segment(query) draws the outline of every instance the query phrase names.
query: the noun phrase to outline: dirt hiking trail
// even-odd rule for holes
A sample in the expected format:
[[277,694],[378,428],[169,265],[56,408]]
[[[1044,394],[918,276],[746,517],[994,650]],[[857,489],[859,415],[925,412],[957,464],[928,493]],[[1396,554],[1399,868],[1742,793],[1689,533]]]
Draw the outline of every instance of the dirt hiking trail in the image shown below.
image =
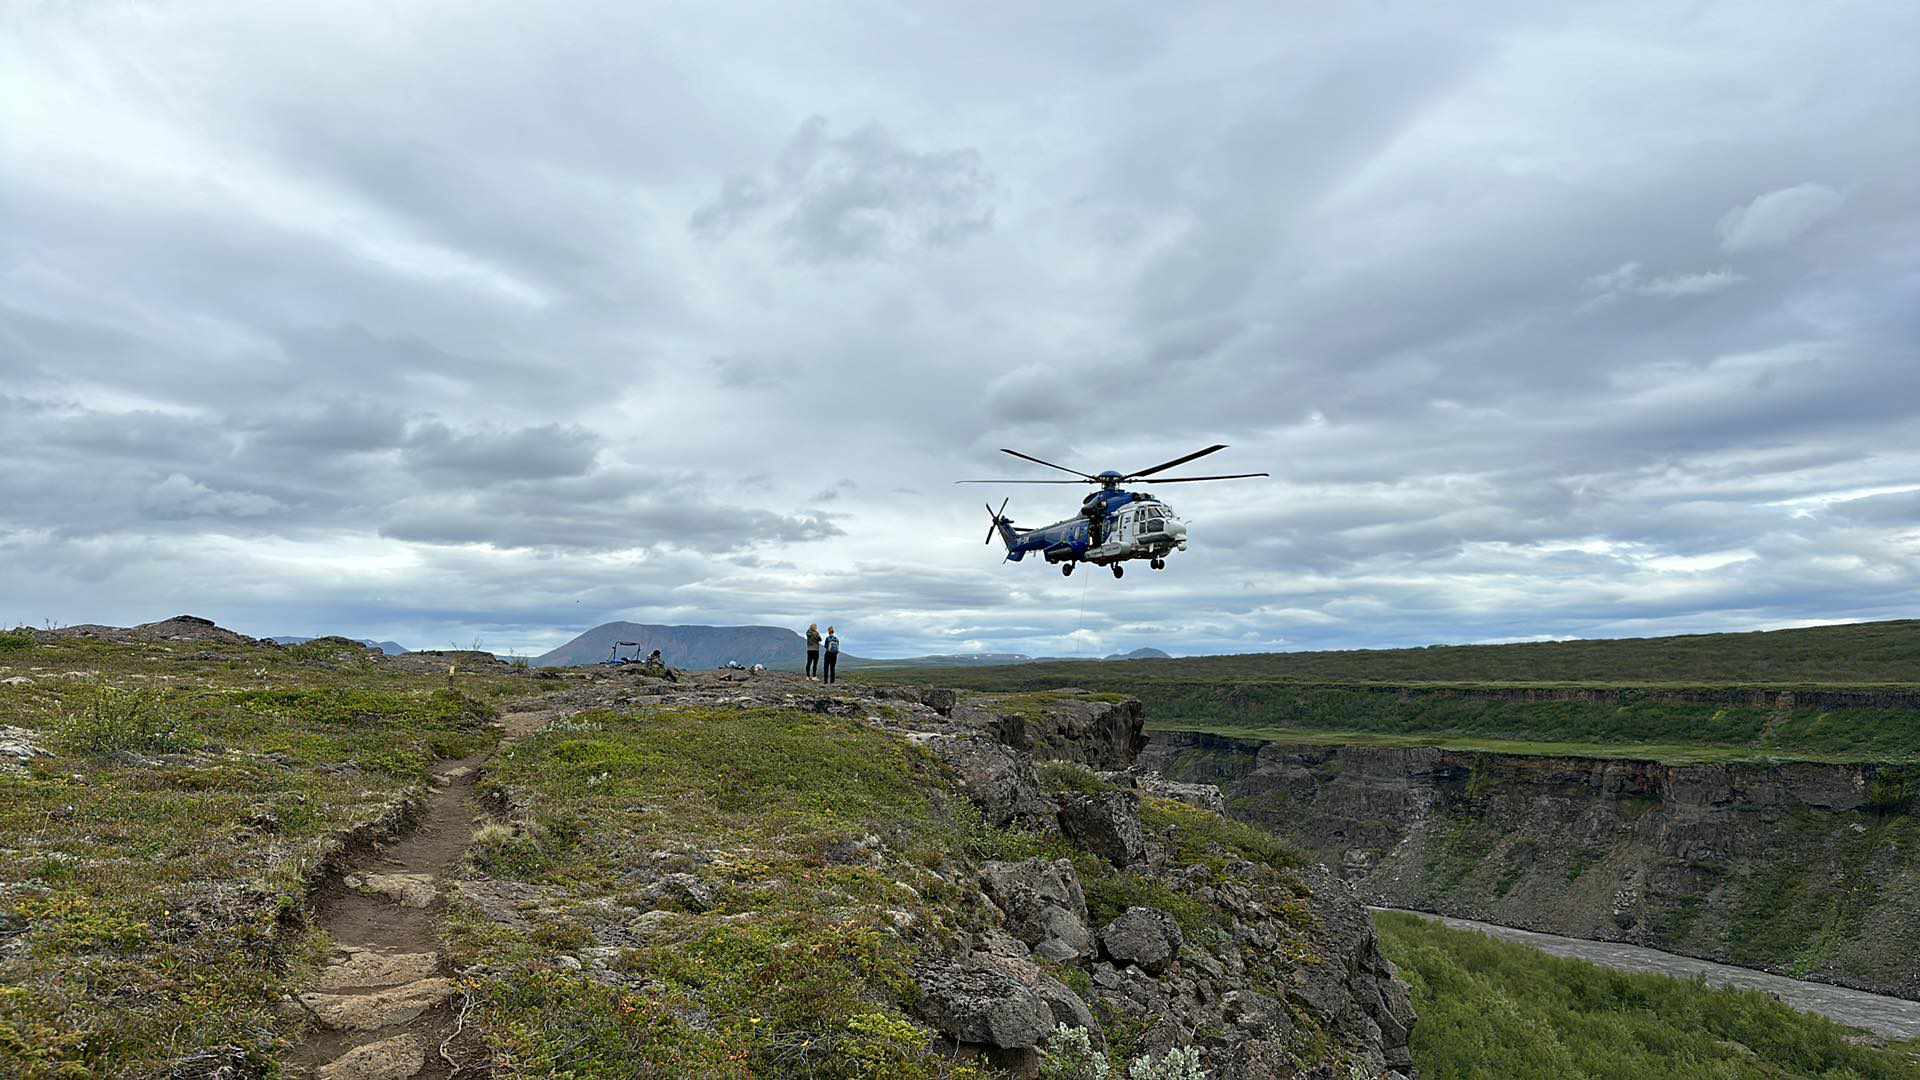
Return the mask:
[[[284,1059],[290,1076],[328,1080],[398,1080],[409,1077],[444,1078],[485,1063],[482,1049],[461,1043],[472,1034],[461,1025],[459,985],[439,952],[445,885],[457,876],[477,825],[487,816],[474,791],[480,767],[491,754],[437,764],[424,808],[400,836],[348,854],[345,868],[315,891],[311,905],[313,924],[329,933],[335,948],[329,964],[296,1000],[313,1025],[308,1037]],[[502,717],[502,739],[494,751],[539,730],[561,710],[528,710]]]

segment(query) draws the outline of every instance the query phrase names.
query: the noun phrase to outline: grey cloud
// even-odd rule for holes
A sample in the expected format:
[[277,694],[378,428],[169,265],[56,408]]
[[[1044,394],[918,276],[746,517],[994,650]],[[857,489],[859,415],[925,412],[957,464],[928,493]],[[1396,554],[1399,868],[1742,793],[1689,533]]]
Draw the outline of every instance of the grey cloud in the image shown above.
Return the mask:
[[766,174],[731,177],[712,201],[695,212],[690,221],[696,232],[718,238],[765,219],[804,260],[826,262],[901,254],[916,248],[954,246],[992,227],[992,180],[976,150],[914,151],[902,145],[889,130],[872,123],[843,136],[830,135],[825,117],[813,116],[803,123]]
[[1722,250],[1735,253],[1784,247],[1836,212],[1844,201],[1840,193],[1818,183],[1804,183],[1755,197],[1751,202],[1728,211],[1718,224]]
[[147,491],[142,501],[145,508],[157,518],[255,518],[269,515],[280,509],[282,505],[269,496],[246,492],[216,491],[179,473],[173,473]]
[[406,434],[406,416],[399,408],[365,399],[335,399],[318,405],[266,416],[253,421],[253,431],[261,442],[278,448],[311,453],[360,453],[393,449],[402,445]]
[[418,424],[408,435],[403,456],[408,467],[428,477],[482,485],[497,479],[547,479],[578,476],[590,471],[602,444],[601,437],[580,427],[551,424],[516,429],[457,432],[440,422]]
[[[1920,257],[1905,239],[1920,228],[1920,129],[1885,122],[1920,95],[1899,44],[1920,36],[1913,5],[1868,0],[1824,22],[1785,6],[1708,4],[1678,22],[1656,7],[1329,10],[1302,17],[1255,5],[1128,12],[1073,2],[1018,14],[928,10],[914,25],[761,12],[751,36],[718,11],[587,6],[520,19],[513,34],[455,12],[359,10],[352,0],[307,17],[296,40],[270,16],[215,4],[154,21],[127,7],[39,8],[0,36],[11,101],[60,100],[59,115],[10,111],[0,173],[0,432],[0,618],[133,620],[198,609],[256,633],[344,631],[423,644],[545,644],[604,619],[804,623],[829,611],[866,653],[948,651],[960,642],[1049,654],[1150,644],[1187,652],[1721,629],[1909,612],[1920,599],[1908,486],[1920,471]],[[1072,512],[1073,488],[952,489],[950,478],[1047,475],[996,453],[1009,445],[1080,468],[1135,467],[1214,440],[1234,445],[1218,471],[1272,470],[1271,483],[1166,488],[1196,541],[1165,573],[1065,578],[980,547],[980,494],[1030,525]]]

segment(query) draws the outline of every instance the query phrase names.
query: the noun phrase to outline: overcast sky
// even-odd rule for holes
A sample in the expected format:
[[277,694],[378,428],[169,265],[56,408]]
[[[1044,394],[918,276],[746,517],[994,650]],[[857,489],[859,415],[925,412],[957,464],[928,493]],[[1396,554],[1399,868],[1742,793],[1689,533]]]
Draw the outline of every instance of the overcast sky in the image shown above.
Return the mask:
[[[851,652],[878,656],[988,649],[1079,655],[1147,645],[1192,653],[1745,629],[1920,615],[1920,7],[1907,0],[1847,4],[930,4],[926,5],[11,3],[0,13],[0,622],[138,622],[191,611],[252,634],[342,632],[429,647],[543,650],[600,621],[838,624]],[[989,498],[1027,526],[1068,515],[1075,487],[954,487],[956,478],[1046,476],[995,451],[1006,445],[1087,470],[1139,468],[1218,441],[1205,472],[1272,471],[1273,480],[1163,488],[1194,540],[1163,572],[1061,574],[982,546]]]

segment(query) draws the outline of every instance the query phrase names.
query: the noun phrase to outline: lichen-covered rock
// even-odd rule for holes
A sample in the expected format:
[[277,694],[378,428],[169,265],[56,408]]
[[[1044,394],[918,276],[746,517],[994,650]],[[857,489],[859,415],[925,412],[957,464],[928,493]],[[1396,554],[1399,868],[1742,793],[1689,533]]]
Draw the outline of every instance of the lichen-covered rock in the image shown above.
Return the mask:
[[1069,987],[1030,960],[974,953],[972,962],[1013,978],[1033,992],[1038,999],[1046,1005],[1052,1017],[1052,1027],[1062,1025],[1089,1029],[1096,1045],[1104,1045],[1104,1037],[1099,1030],[1098,1020],[1087,1002]]
[[996,826],[1019,825],[1030,827],[1052,826],[1053,804],[1042,794],[1030,759],[1017,754],[1009,747],[987,736],[932,734],[919,741],[955,770],[965,791],[980,808],[989,823]]
[[1076,846],[1122,867],[1142,861],[1146,853],[1145,840],[1140,821],[1140,797],[1132,791],[1111,791],[1098,794],[1067,793],[1059,797],[1058,817],[1061,828]]
[[1084,891],[1069,859],[1049,861],[1036,858],[1017,862],[989,862],[983,865],[981,876],[987,894],[1006,916],[1008,930],[1044,959],[1057,962],[1076,960],[1092,954],[1094,941],[1089,925]]
[[1054,1028],[1053,1010],[1035,991],[1019,979],[982,962],[973,960],[958,962],[937,961],[923,965],[914,972],[920,992],[918,1006],[921,1017],[945,1035],[959,1042],[984,1045],[1004,1050],[1028,1049],[1038,1044]]
[[0,726],[0,768],[12,767],[17,768],[38,757],[50,757],[51,754],[38,745],[36,732],[13,726]]
[[1227,811],[1225,800],[1220,788],[1213,784],[1187,783],[1170,780],[1156,772],[1147,772],[1135,776],[1135,785],[1143,793],[1157,797],[1171,799],[1224,815]]
[[1154,908],[1137,906],[1129,909],[1100,929],[1099,939],[1102,950],[1108,957],[1119,963],[1136,965],[1153,974],[1161,974],[1178,955],[1184,942],[1179,926],[1169,914]]

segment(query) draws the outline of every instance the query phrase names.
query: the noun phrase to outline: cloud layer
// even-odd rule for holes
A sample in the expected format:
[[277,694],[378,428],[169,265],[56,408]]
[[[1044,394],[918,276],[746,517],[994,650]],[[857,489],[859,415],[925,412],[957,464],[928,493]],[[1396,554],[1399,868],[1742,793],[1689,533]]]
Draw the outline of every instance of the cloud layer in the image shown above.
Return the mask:
[[[1120,12],[1105,4],[929,12],[441,8],[39,5],[0,38],[0,446],[0,621],[137,621],[190,610],[254,633],[323,633],[540,650],[602,620],[834,623],[868,656],[982,648],[1096,654],[1144,644],[1191,652],[1694,631],[1912,615],[1920,594],[1920,131],[1906,117],[1920,82],[1901,45],[1920,37],[1913,5],[1876,2],[1823,11],[1780,5],[1483,6],[1467,17],[1413,4],[1287,16],[1266,4]],[[1006,445],[1087,469],[1139,467],[1220,440],[1219,471],[1272,470],[1272,482],[1165,488],[1195,539],[1167,572],[1069,578],[983,550],[983,496],[1032,525],[1069,513],[1076,488],[955,489],[959,477],[1043,475],[994,451]]]

